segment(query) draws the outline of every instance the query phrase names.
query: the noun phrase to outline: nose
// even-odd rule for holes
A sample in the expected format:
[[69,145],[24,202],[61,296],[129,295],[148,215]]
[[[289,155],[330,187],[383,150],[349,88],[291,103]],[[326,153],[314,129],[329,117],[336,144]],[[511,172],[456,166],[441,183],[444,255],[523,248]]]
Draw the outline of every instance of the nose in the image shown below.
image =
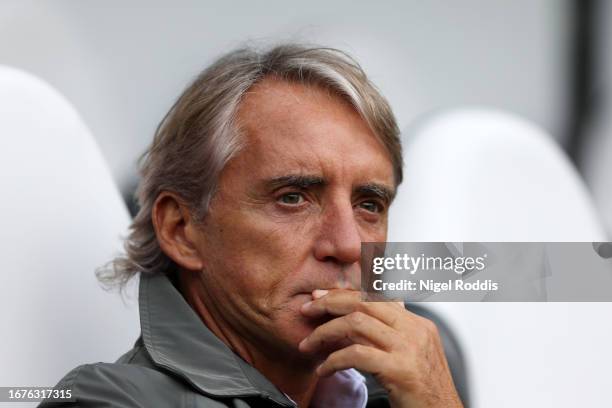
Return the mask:
[[314,248],[314,254],[316,259],[323,262],[332,262],[342,266],[346,266],[358,262],[361,254],[361,238],[360,229],[355,216],[352,205],[349,201],[348,203],[336,203],[328,205],[323,211],[323,215],[321,220],[320,233]]

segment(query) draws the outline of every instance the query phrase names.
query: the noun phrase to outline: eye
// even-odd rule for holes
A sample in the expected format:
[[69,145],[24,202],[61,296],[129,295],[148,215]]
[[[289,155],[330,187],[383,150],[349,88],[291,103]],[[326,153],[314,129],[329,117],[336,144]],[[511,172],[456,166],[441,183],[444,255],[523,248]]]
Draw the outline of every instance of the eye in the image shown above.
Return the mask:
[[378,213],[382,212],[383,208],[382,207],[378,202],[369,200],[371,201],[364,201],[359,204],[359,206],[369,212],[374,213]]
[[291,193],[286,193],[280,196],[277,200],[281,203],[287,205],[297,205],[301,204],[304,200],[304,196],[300,193],[296,192],[289,192]]

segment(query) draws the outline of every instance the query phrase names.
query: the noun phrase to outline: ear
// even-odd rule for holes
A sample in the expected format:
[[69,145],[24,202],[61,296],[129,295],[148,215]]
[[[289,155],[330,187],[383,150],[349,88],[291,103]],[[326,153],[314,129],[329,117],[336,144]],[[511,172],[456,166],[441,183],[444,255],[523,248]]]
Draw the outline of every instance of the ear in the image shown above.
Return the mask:
[[203,260],[198,250],[203,238],[202,232],[191,215],[189,209],[176,194],[168,192],[162,192],[157,198],[154,204],[152,212],[152,219],[159,245],[163,252],[177,264],[184,269],[194,271],[198,271],[202,270],[204,265]]

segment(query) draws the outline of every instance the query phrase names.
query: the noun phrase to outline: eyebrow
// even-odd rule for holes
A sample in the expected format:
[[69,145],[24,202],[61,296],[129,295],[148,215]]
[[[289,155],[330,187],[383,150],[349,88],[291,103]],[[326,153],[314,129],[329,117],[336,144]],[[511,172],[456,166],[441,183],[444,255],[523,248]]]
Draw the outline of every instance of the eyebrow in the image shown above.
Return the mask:
[[395,197],[396,191],[382,184],[374,183],[368,183],[368,184],[357,186],[355,189],[355,193],[364,195],[368,195],[375,196],[383,200],[388,203],[391,203]]
[[313,175],[287,175],[266,180],[265,183],[270,189],[276,189],[282,187],[289,186],[293,186],[298,187],[302,189],[306,189],[315,186],[323,186],[327,183],[322,177]]
[[[316,186],[325,186],[327,183],[325,179],[319,176],[313,175],[305,175],[293,174],[272,178],[265,181],[265,185],[272,190],[288,186],[294,186],[303,189],[307,189]],[[395,189],[391,189],[385,185],[378,183],[368,183],[358,186],[354,189],[354,193],[364,195],[375,196],[389,203],[393,201],[396,193]]]

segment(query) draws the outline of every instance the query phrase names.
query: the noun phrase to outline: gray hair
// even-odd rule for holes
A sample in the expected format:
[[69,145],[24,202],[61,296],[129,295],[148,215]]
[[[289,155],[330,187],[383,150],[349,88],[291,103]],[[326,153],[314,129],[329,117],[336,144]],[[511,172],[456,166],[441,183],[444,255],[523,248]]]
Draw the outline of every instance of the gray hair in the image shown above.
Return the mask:
[[125,255],[118,257],[96,273],[100,281],[111,286],[115,284],[122,286],[139,272],[150,273],[171,272],[177,270],[177,266],[160,248],[152,221],[153,204],[162,191],[174,192],[190,209],[195,219],[200,221],[204,218],[216,189],[219,176],[225,165],[241,149],[243,140],[235,124],[236,113],[243,95],[253,86],[267,76],[274,76],[284,80],[324,87],[349,102],[369,126],[388,152],[392,161],[396,186],[402,181],[402,156],[398,126],[389,104],[370,81],[358,63],[344,52],[335,49],[285,43],[262,52],[252,48],[243,48],[224,55],[201,73],[177,100],[158,126],[153,142],[139,160],[141,180],[135,195],[140,208],[130,227],[130,232],[124,244]]

